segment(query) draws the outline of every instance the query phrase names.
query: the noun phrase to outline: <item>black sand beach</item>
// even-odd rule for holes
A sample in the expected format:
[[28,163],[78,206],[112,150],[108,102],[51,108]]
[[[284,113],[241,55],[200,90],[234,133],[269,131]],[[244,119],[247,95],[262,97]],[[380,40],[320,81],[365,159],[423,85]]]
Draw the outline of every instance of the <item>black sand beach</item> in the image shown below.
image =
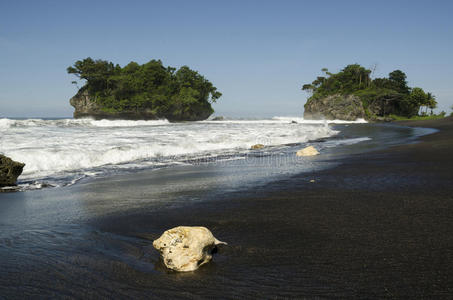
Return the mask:
[[[2,270],[0,274],[0,298],[47,298],[51,297],[82,298],[187,298],[247,298],[268,299],[293,298],[449,298],[453,291],[453,186],[451,150],[453,145],[453,118],[447,118],[439,121],[409,122],[401,125],[437,128],[439,132],[423,137],[416,143],[397,146],[380,151],[352,155],[340,161],[340,166],[319,172],[305,173],[245,191],[230,193],[220,200],[147,210],[145,205],[141,208],[127,210],[120,214],[102,211],[98,217],[87,220],[63,227],[59,210],[74,206],[74,220],[78,218],[81,209],[96,215],[96,203],[111,201],[106,197],[100,198],[91,192],[76,195],[56,190],[39,194],[34,202],[26,201],[34,192],[15,194],[22,197],[10,202],[4,201],[10,215],[25,215],[32,209],[49,219],[49,229],[35,227],[33,217],[27,217],[26,231],[18,227],[17,239],[3,238],[0,243]],[[220,248],[213,261],[194,272],[180,274],[165,270],[151,244],[165,229],[180,225],[201,225],[210,228],[216,237],[230,244]],[[141,183],[144,195],[153,187],[146,186],[146,177],[141,181],[135,177],[128,189],[139,189]],[[50,206],[39,206],[52,192],[60,196]],[[38,245],[25,244],[30,235]],[[102,182],[95,186],[102,190]],[[120,202],[115,205],[128,205]]]
[[118,219],[104,220],[100,227],[117,232],[129,233],[145,228],[153,228],[156,236],[165,229],[179,225],[206,225],[221,239],[229,242],[230,246],[221,248],[213,264],[204,267],[194,274],[158,274],[156,280],[171,281],[175,291],[153,290],[156,294],[187,297],[256,298],[346,297],[373,298],[449,298],[453,292],[453,272],[451,268],[453,261],[453,161],[451,157],[453,142],[453,118],[447,118],[439,121],[407,122],[401,125],[437,128],[439,132],[421,138],[420,143],[398,146],[382,151],[357,155],[342,162],[338,167],[311,175],[303,174],[287,180],[275,182],[261,189],[220,202],[199,204],[179,209],[164,210],[149,216],[144,215],[128,216],[130,228],[114,228],[115,224],[125,224]]

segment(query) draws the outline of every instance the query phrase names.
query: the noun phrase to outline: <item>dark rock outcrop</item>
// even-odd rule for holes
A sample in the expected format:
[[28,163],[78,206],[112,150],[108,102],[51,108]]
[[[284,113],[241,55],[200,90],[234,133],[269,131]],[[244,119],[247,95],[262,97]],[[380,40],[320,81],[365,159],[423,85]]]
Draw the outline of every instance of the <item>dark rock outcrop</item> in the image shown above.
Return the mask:
[[372,117],[370,118],[374,118],[378,119],[380,117],[384,117],[390,114],[393,114],[398,115],[399,111],[395,105],[394,101],[389,101],[384,98],[378,98],[371,102],[368,106],[368,110],[370,114]]
[[12,186],[16,185],[16,182],[18,177],[22,172],[25,165],[25,164],[14,161],[11,159],[5,156],[0,154],[0,187],[8,186]]
[[337,94],[317,99],[309,99],[304,106],[305,110],[304,115],[304,119],[327,119],[332,120],[336,119],[343,120],[348,120],[352,121],[361,118],[365,118],[366,114],[362,102],[359,97],[352,95],[344,95]]
[[209,104],[210,103],[198,104],[193,110],[186,111],[176,116],[172,113],[171,109],[166,113],[159,115],[154,112],[150,109],[146,109],[126,111],[116,112],[118,111],[112,111],[104,108],[100,105],[89,95],[88,91],[79,91],[75,96],[70,99],[70,103],[75,109],[73,116],[76,118],[92,118],[98,120],[102,119],[119,120],[154,120],[166,118],[170,121],[196,121],[205,120],[214,112]]
[[70,103],[75,109],[74,114],[74,118],[92,118],[97,120],[104,119],[116,119],[139,120],[151,120],[160,119],[154,113],[149,110],[139,111],[110,112],[110,111],[104,109],[99,105],[96,102],[88,93],[87,91],[83,91],[85,92],[78,93],[70,99]]

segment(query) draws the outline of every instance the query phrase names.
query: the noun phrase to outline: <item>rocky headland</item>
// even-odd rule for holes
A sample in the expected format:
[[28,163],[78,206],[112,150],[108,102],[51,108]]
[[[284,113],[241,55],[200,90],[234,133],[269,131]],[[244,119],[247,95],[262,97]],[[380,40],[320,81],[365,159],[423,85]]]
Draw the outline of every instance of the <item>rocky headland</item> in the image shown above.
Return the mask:
[[344,96],[339,94],[335,94],[326,97],[314,99],[310,99],[304,106],[305,109],[304,114],[304,119],[323,119],[336,120],[334,119],[343,120],[350,120],[352,121],[357,119],[366,117],[362,102],[357,96],[351,95]]
[[433,94],[424,92],[421,87],[408,87],[406,79],[406,74],[400,70],[396,70],[390,73],[388,77],[371,79],[372,71],[357,64],[347,66],[338,73],[332,73],[324,68],[325,76],[318,76],[312,83],[304,84],[301,89],[311,94],[304,106],[304,119],[333,119],[348,120],[365,119],[373,121],[390,121],[396,118],[409,118],[428,115],[429,109],[432,115],[437,103]]

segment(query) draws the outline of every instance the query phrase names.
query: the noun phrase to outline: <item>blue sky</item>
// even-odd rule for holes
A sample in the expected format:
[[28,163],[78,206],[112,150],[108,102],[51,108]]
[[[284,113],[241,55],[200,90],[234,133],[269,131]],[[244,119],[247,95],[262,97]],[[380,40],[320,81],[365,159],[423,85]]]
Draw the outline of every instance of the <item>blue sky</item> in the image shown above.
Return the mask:
[[453,99],[453,1],[236,1],[19,1],[0,0],[0,117],[60,117],[71,116],[73,111],[68,99],[77,92],[71,81],[75,79],[66,73],[66,68],[79,59],[90,57],[108,60],[124,65],[132,60],[143,63],[153,59],[161,59],[164,64],[176,67],[187,65],[203,74],[224,94],[215,106],[216,115],[268,117],[282,115],[301,115],[307,95],[300,90],[301,85],[312,81],[324,66],[335,72],[350,63],[359,63],[366,67],[377,65],[375,76],[385,76],[393,70],[400,69],[406,72],[410,86],[419,86],[437,96],[439,108],[450,112]]

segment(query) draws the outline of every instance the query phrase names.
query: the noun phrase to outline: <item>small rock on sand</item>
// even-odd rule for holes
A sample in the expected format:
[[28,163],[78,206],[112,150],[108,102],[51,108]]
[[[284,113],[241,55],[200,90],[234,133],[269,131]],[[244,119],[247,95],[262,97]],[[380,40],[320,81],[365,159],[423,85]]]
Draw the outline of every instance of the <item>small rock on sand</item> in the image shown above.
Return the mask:
[[311,156],[318,155],[319,153],[313,146],[309,146],[305,148],[298,151],[297,151],[296,155],[299,156]]
[[256,144],[250,147],[252,148],[250,149],[254,150],[261,149],[265,147],[263,144]]

